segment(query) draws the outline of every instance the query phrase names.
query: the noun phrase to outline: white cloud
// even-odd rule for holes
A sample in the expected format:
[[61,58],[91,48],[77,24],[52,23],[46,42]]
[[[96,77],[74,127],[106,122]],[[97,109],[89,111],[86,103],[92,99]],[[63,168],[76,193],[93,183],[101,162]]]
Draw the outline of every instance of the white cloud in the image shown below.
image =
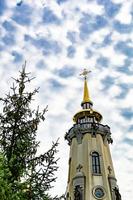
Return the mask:
[[121,23],[126,24],[130,24],[132,21],[132,17],[131,13],[133,6],[133,2],[131,1],[126,1],[122,4],[122,8],[121,8],[119,13],[116,15],[115,19],[120,21]]

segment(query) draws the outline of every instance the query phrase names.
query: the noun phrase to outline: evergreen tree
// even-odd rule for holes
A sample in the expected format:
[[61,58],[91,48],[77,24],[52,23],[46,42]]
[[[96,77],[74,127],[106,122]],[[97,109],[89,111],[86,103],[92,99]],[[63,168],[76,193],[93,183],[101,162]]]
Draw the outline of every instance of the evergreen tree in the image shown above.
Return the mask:
[[31,92],[26,89],[28,84],[30,83],[33,78],[30,78],[30,73],[25,73],[25,67],[24,65],[18,79],[14,79],[15,82],[11,88],[11,92],[4,98],[0,99],[3,103],[3,110],[0,116],[0,148],[1,152],[0,159],[0,195],[3,194],[0,199],[3,200],[44,200],[51,199],[47,193],[52,186],[52,184],[56,179],[54,173],[58,169],[57,165],[57,161],[56,157],[58,141],[53,144],[50,150],[45,153],[41,155],[37,156],[37,150],[39,146],[39,142],[36,141],[36,136],[38,127],[41,121],[45,120],[44,116],[47,109],[46,107],[41,113],[38,106],[37,110],[32,110],[30,106],[32,101],[35,94],[38,93],[38,89],[35,89]]

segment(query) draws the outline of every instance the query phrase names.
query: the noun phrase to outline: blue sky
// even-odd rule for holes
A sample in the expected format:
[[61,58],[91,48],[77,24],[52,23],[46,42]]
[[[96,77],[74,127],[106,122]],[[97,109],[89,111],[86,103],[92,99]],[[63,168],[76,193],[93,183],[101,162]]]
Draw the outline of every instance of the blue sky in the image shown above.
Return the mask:
[[133,199],[132,183],[133,181],[133,157],[133,105],[132,101],[133,93],[133,0],[51,0],[25,0],[21,1],[17,0],[0,0],[0,58],[1,62],[0,69],[0,78],[1,82],[0,86],[1,96],[8,92],[9,86],[12,82],[11,77],[16,77],[23,63],[27,60],[27,71],[30,71],[35,78],[31,87],[40,87],[40,91],[33,106],[40,104],[42,108],[49,104],[49,110],[47,114],[45,123],[39,128],[38,139],[41,140],[40,153],[48,149],[52,141],[60,137],[59,155],[60,159],[59,164],[60,168],[57,174],[58,178],[55,188],[51,192],[54,194],[62,194],[66,187],[67,181],[67,177],[69,148],[64,138],[65,133],[72,125],[72,117],[80,108],[80,104],[82,100],[83,82],[79,75],[84,67],[92,71],[89,77],[88,83],[95,110],[96,108],[103,116],[103,124],[108,124],[111,128],[112,135],[114,142],[111,149],[115,170],[123,200]]

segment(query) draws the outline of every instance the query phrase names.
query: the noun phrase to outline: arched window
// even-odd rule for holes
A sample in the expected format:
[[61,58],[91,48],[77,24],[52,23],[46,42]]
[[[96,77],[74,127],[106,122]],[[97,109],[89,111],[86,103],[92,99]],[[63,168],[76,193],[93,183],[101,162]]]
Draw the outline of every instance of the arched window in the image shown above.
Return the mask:
[[93,152],[92,155],[92,172],[95,174],[100,174],[101,173],[100,162],[100,157],[98,152]]

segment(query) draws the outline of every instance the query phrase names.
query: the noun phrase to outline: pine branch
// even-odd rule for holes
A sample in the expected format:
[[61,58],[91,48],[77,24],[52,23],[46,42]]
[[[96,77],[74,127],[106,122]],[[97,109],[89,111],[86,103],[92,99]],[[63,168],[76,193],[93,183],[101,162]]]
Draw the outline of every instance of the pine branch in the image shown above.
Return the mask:
[[8,172],[8,176],[6,173],[5,176],[7,181],[10,186],[10,190],[12,194],[11,200],[45,200],[51,199],[47,193],[52,186],[52,185],[56,180],[55,173],[58,168],[57,164],[58,160],[56,157],[57,151],[58,139],[47,152],[38,156],[36,155],[39,144],[36,140],[36,136],[38,128],[40,122],[45,120],[45,114],[47,111],[47,106],[40,112],[39,107],[33,110],[29,107],[34,99],[33,97],[39,92],[39,88],[35,89],[32,91],[27,91],[26,86],[35,78],[29,77],[31,73],[26,73],[26,63],[25,63],[19,76],[17,79],[12,78],[15,81],[10,89],[11,90],[4,98],[0,98],[3,104],[3,111],[0,115],[0,147],[4,160],[4,167]]

